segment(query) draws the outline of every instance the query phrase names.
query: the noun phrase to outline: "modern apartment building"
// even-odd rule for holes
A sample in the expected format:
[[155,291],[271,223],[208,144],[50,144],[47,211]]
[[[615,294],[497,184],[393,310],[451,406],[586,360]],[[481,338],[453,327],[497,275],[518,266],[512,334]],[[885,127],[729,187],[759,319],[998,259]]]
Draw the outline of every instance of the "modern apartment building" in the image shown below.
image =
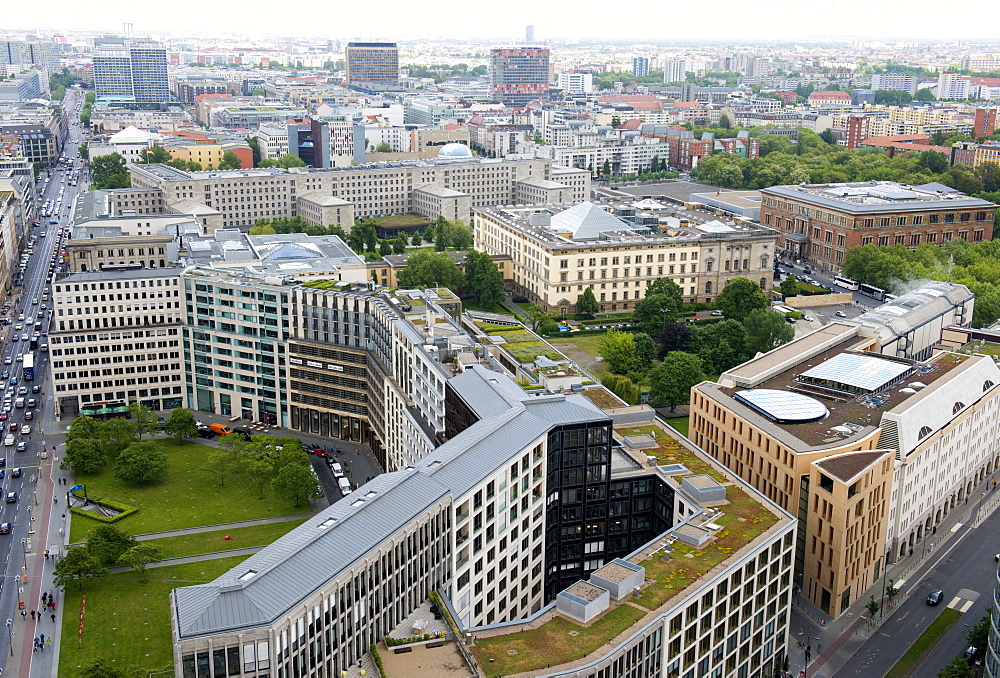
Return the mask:
[[44,91],[48,92],[48,76],[57,71],[59,62],[54,43],[45,41],[26,40],[24,41],[0,41],[0,70],[7,66],[14,67],[14,72],[33,66],[44,73]]
[[533,100],[544,98],[548,93],[550,77],[550,50],[543,47],[524,46],[513,48],[494,48],[491,52],[491,88],[494,99],[510,106],[524,106]]
[[185,363],[182,359],[181,336],[185,303],[180,268],[167,269],[140,269],[69,274],[52,284],[54,312],[48,338],[55,396],[61,412],[71,417],[85,411],[126,406],[135,401],[161,412],[183,405]]
[[664,61],[664,83],[683,82],[686,80],[686,63],[684,60],[668,59]]
[[877,73],[872,75],[871,90],[901,90],[910,94],[911,96],[916,94],[918,81],[917,76],[907,73]]
[[848,248],[868,244],[881,246],[900,245],[915,248],[922,242],[943,243],[957,237],[971,243],[992,239],[995,205],[937,184],[910,186],[893,182],[876,181],[817,185],[779,186],[761,189],[761,224],[777,229],[780,235],[779,250],[790,257],[807,259],[828,269],[839,270]]
[[645,57],[634,57],[632,61],[633,63],[633,75],[637,77],[645,77],[649,75],[650,65],[650,59]]
[[716,383],[703,382],[692,389],[690,439],[799,519],[795,573],[801,593],[832,617],[840,615],[878,580],[886,566],[920,545],[939,523],[995,471],[1000,458],[995,442],[1000,426],[997,410],[1000,393],[1000,369],[989,355],[941,352],[922,362],[878,353],[878,339],[862,328],[835,322],[722,374]]
[[497,255],[506,254],[513,256],[513,287],[515,294],[523,295],[548,312],[575,314],[577,300],[586,288],[591,286],[603,312],[628,311],[643,297],[648,284],[666,276],[679,285],[687,302],[711,302],[731,279],[744,276],[759,283],[764,290],[770,290],[777,235],[772,229],[715,222],[700,225],[678,219],[661,206],[645,210],[626,204],[605,207],[586,202],[577,205],[476,208],[474,226],[476,249]]
[[973,138],[978,139],[984,136],[990,136],[994,134],[998,128],[997,121],[998,108],[994,106],[989,107],[981,107],[976,109],[975,113],[973,133]]
[[[524,204],[527,189],[522,187],[522,182],[533,178],[551,180],[556,176],[573,190],[573,200],[584,200],[589,196],[590,180],[588,171],[554,167],[552,161],[541,159],[518,160],[458,158],[392,163],[375,163],[356,167],[286,170],[278,168],[204,172],[186,172],[164,165],[130,165],[133,190],[157,194],[164,203],[150,208],[187,214],[203,209],[221,213],[223,227],[250,227],[259,219],[303,215],[300,204],[304,196],[316,194],[338,198],[351,204],[357,218],[390,214],[418,213],[422,206],[438,210],[423,215],[432,219],[455,209],[454,202],[465,202],[464,215],[458,212],[463,221],[472,220],[468,207],[502,204]],[[449,189],[453,194],[418,201],[419,192],[440,188]]]
[[395,89],[399,88],[399,69],[398,48],[396,43],[352,42],[346,46],[346,83],[348,88],[371,92]]
[[171,98],[168,78],[166,50],[162,45],[153,42],[121,38],[96,44],[93,58],[95,95],[121,105],[153,106],[169,102]]

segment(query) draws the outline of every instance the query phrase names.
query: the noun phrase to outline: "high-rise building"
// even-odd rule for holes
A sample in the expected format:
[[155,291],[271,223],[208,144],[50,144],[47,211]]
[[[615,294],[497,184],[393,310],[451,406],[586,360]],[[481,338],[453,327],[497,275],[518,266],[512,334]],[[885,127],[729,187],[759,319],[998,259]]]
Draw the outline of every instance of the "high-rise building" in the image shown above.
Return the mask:
[[397,88],[399,84],[399,71],[398,48],[396,43],[350,42],[346,49],[346,68],[347,86],[352,89],[367,91],[381,91]]
[[508,105],[523,106],[534,100],[546,96],[548,92],[550,73],[549,69],[550,53],[548,48],[527,46],[514,48],[496,48],[491,51],[492,62],[491,67],[493,97]]
[[635,57],[633,60],[633,75],[637,77],[644,77],[649,75],[650,65],[650,60],[645,57]]
[[534,25],[527,25],[525,32],[525,40],[526,44],[530,45],[535,42],[535,29]]
[[683,60],[664,60],[664,83],[679,82],[683,82],[686,77],[686,62]]
[[51,71],[52,57],[54,53],[52,43],[35,41],[0,41],[0,70],[6,66],[19,66],[24,67],[33,66],[45,73],[47,86],[47,77]]
[[95,94],[123,104],[159,104],[170,102],[166,51],[163,46],[155,42],[118,38],[101,40],[96,46],[93,60],[94,70]]
[[986,136],[991,136],[996,132],[997,126],[997,113],[998,109],[995,107],[982,107],[976,109],[975,113],[973,135],[975,139]]

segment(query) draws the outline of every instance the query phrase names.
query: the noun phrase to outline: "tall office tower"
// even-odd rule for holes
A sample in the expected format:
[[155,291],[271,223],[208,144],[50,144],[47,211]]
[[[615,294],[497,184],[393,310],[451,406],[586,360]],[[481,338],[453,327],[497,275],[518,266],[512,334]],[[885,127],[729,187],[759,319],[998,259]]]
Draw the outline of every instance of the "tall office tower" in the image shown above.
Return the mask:
[[686,62],[683,60],[668,60],[664,60],[664,83],[679,82],[683,82],[686,77]]
[[650,59],[643,57],[635,57],[633,60],[633,75],[637,77],[644,77],[649,75],[650,65]]
[[396,43],[382,43],[350,42],[346,49],[346,72],[348,88],[364,91],[380,91],[397,88],[399,84],[399,71],[398,48]]
[[534,25],[527,25],[525,32],[525,44],[529,45],[534,44],[535,40],[535,29]]
[[115,39],[101,38],[99,45],[95,40],[94,70],[95,94],[99,97],[107,97],[120,100],[124,103],[147,104],[159,104],[170,102],[166,52],[163,46],[155,42],[121,38]]
[[523,106],[533,100],[547,96],[550,76],[550,52],[548,48],[526,46],[518,48],[496,48],[491,51],[492,92],[494,99],[500,100],[505,104],[515,106]]
[[33,66],[44,73],[47,81],[47,77],[51,72],[53,49],[53,44],[49,42],[32,41],[0,41],[0,72],[6,66]]
[[985,107],[977,108],[975,112],[973,136],[976,139],[986,136],[990,136],[994,134],[997,128],[997,116],[998,108],[992,107]]

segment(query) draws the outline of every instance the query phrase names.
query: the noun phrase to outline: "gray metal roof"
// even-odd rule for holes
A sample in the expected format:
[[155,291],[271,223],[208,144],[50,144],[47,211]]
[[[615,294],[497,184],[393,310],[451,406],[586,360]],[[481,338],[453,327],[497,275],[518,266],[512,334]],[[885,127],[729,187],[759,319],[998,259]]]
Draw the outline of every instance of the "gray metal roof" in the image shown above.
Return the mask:
[[498,411],[496,415],[479,421],[414,465],[397,472],[380,475],[214,581],[204,584],[176,589],[172,592],[179,637],[188,637],[271,624],[420,515],[445,496],[460,497],[520,454],[523,447],[559,424],[607,421],[609,417],[581,395],[532,397],[525,394],[521,400]]
[[[903,211],[920,211],[932,209],[959,209],[982,208],[995,209],[995,204],[954,191],[949,195],[930,190],[919,191],[923,187],[912,187],[892,182],[866,182],[862,183],[795,186],[774,186],[760,191],[800,201],[853,213],[875,213]],[[900,188],[899,198],[892,197],[891,188]],[[838,197],[832,190],[841,190],[846,193]],[[870,201],[866,203],[857,202],[862,199]]]

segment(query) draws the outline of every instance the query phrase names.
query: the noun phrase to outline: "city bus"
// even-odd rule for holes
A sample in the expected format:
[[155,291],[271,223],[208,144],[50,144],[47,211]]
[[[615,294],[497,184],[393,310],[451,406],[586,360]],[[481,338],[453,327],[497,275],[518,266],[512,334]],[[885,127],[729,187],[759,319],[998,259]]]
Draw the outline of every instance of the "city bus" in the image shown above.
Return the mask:
[[886,290],[866,283],[860,283],[858,286],[858,292],[864,295],[869,296],[876,300],[880,301],[885,300]]
[[22,360],[22,371],[24,380],[28,381],[32,381],[34,377],[34,353],[25,353]]
[[859,287],[859,283],[851,279],[841,275],[837,275],[832,278],[832,282],[839,287],[852,291],[857,291]]

